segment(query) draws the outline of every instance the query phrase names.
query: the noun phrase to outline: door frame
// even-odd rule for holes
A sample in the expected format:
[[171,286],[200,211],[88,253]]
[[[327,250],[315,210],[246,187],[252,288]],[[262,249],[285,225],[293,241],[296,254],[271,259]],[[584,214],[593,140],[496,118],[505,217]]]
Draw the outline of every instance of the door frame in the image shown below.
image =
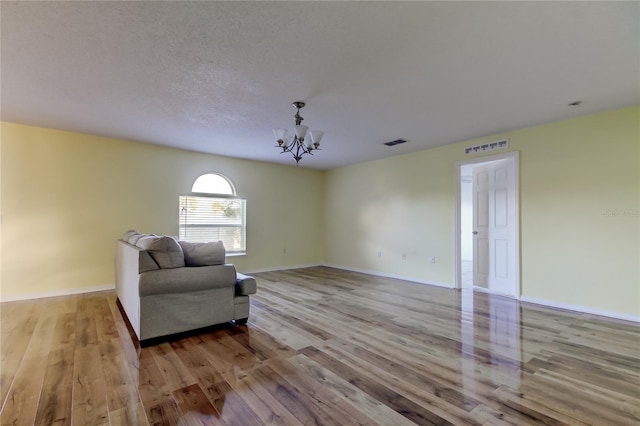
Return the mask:
[[520,245],[520,219],[519,174],[519,151],[513,151],[508,153],[479,157],[455,162],[455,182],[456,188],[455,211],[454,244],[454,289],[462,289],[461,229],[461,169],[463,165],[480,164],[500,160],[508,160],[513,163],[514,171],[513,175],[515,191],[515,237],[514,258],[516,259],[514,272],[516,289],[515,298],[519,299],[521,295],[521,277],[520,272],[521,268]]

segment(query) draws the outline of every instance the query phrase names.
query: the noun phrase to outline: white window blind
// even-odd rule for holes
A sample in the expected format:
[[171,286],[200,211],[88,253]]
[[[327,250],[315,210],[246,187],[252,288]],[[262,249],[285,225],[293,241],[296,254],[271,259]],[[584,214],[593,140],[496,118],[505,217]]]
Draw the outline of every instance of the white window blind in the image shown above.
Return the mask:
[[179,239],[195,242],[223,241],[227,253],[238,254],[244,254],[246,250],[246,220],[246,200],[235,197],[197,196],[186,195],[188,196],[180,196],[180,212]]

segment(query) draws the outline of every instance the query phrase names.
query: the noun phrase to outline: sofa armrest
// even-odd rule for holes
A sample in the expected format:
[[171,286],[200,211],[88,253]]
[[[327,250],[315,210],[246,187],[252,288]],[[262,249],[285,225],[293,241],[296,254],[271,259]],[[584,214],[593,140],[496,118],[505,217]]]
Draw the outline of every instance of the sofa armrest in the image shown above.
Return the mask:
[[237,272],[235,289],[236,295],[246,296],[257,293],[257,284],[255,278],[250,276],[239,273]]

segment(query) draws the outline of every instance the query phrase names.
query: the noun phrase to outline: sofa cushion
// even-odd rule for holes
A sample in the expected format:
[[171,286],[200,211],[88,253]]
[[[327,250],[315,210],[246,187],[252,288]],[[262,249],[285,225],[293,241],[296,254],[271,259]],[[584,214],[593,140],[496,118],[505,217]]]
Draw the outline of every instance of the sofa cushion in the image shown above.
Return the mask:
[[182,241],[178,241],[184,254],[184,258],[186,266],[207,266],[220,265],[225,263],[225,248],[222,241],[202,243]]
[[183,267],[185,266],[184,256],[181,247],[176,240],[167,236],[158,237],[146,236],[139,239],[136,245],[142,249],[148,251],[153,259],[161,269],[167,269]]
[[140,238],[141,238],[147,235],[136,231],[133,232],[135,233],[130,234],[130,235],[127,241],[129,244],[136,245]]
[[236,275],[236,271],[233,265],[222,265],[198,267],[188,267],[177,269],[167,269],[154,271],[150,271],[140,275],[138,292],[141,297],[152,295],[174,293],[184,293],[222,288],[229,288],[229,303],[231,303]]
[[142,274],[141,273],[153,270],[159,270],[160,268],[153,258],[151,256],[149,252],[142,249],[139,253],[139,268],[138,273]]
[[139,234],[141,233],[136,230],[128,230],[120,239],[126,242],[129,242],[129,239],[134,235]]
[[143,240],[150,239],[158,238],[160,237],[154,234],[139,234],[131,237],[135,239],[135,243],[129,243],[135,245],[140,248],[145,249],[143,246],[144,245]]

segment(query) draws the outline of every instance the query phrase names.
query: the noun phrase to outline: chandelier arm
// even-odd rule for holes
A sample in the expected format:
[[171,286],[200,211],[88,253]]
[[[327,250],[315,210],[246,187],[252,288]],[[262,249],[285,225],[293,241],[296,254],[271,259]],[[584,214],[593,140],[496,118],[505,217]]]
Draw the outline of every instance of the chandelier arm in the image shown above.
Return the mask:
[[[303,148],[303,144],[298,140],[296,140],[296,156],[297,158],[301,158],[305,153]],[[301,147],[302,149],[302,154],[301,151]]]

